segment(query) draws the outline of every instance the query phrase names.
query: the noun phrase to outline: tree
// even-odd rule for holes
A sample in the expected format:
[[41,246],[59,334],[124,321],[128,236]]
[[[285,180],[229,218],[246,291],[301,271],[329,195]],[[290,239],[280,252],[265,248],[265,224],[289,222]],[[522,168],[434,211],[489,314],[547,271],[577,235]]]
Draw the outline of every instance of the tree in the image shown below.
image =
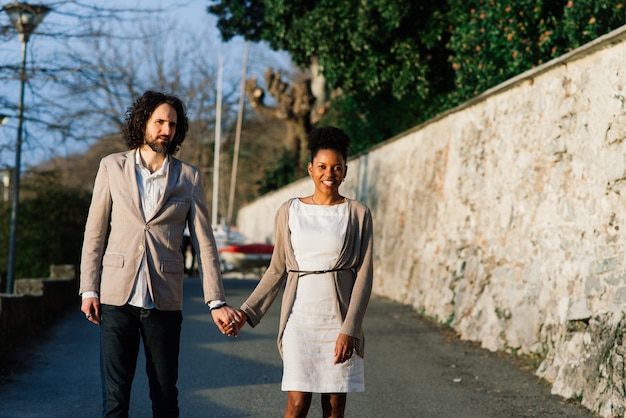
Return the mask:
[[251,41],[267,41],[275,49],[289,52],[294,62],[302,68],[307,68],[314,59],[331,89],[342,92],[332,101],[331,112],[321,123],[332,123],[344,128],[353,139],[352,151],[359,151],[423,120],[422,114],[426,114],[436,95],[449,92],[453,87],[453,75],[445,45],[449,37],[446,19],[447,3],[434,0],[417,2],[409,0],[347,1],[289,2],[281,0],[256,0],[244,2],[226,0],[209,6],[208,11],[218,17],[218,27],[225,41],[239,34]]
[[[90,198],[91,187],[101,158],[110,153],[125,150],[119,134],[127,107],[147,89],[157,89],[176,94],[185,102],[190,120],[190,131],[177,157],[201,168],[208,201],[212,195],[214,128],[216,109],[216,78],[219,48],[211,43],[216,37],[205,34],[189,32],[170,19],[165,26],[161,20],[153,25],[133,23],[130,32],[124,24],[126,10],[116,10],[118,18],[101,21],[87,18],[75,32],[67,28],[67,36],[49,32],[50,28],[42,24],[42,32],[33,37],[32,45],[47,36],[64,45],[49,61],[37,57],[29,65],[27,121],[30,132],[29,141],[31,146],[43,145],[32,133],[44,126],[46,139],[57,137],[46,144],[47,159],[25,171],[21,193],[16,274],[18,278],[42,274],[50,262],[74,262],[79,258],[84,220]],[[264,135],[251,131],[245,125],[242,134],[241,161],[249,168],[238,178],[236,208],[258,195],[256,189],[264,169],[256,159],[269,160],[283,149],[266,142]],[[240,80],[226,77],[223,85],[222,138],[222,171],[230,172],[229,162],[232,158],[232,140]],[[0,215],[0,272],[5,264],[9,221],[4,206]],[[15,75],[10,55],[0,55],[0,82],[10,86]],[[72,140],[88,142],[91,146],[85,152],[77,151],[64,157],[59,156],[59,148]],[[229,180],[228,176],[220,176],[219,213],[226,213]],[[58,228],[42,227],[44,221],[51,222],[47,214],[56,216]],[[15,107],[10,98],[3,98],[0,92],[0,104],[5,103],[11,113]],[[84,5],[102,18],[105,10]],[[273,126],[257,124],[256,129],[272,132]],[[249,144],[256,136],[262,138],[257,144]],[[72,216],[72,221],[65,221],[64,215]],[[83,3],[65,2],[77,7]],[[55,247],[46,247],[49,240]],[[73,257],[64,252],[66,247]],[[33,52],[41,50],[33,46]],[[66,199],[62,205],[58,199]]]
[[284,161],[286,166],[284,168],[293,173],[306,166],[306,137],[317,121],[312,120],[314,105],[316,100],[311,91],[311,79],[303,78],[290,85],[283,81],[280,73],[268,68],[265,74],[265,83],[269,94],[275,99],[276,106],[269,106],[264,103],[265,91],[257,85],[256,78],[254,77],[246,81],[245,90],[250,105],[260,115],[282,121],[286,126],[284,137],[284,145],[287,151],[287,157]]
[[[164,31],[162,26],[138,26],[133,41],[125,41],[121,44],[114,39],[95,38],[85,39],[83,50],[91,51],[88,55],[80,53],[72,54],[68,59],[81,62],[76,71],[62,81],[69,119],[88,125],[102,127],[113,132],[98,130],[101,136],[94,140],[87,151],[51,159],[37,168],[58,170],[65,185],[90,187],[98,167],[99,160],[107,154],[125,150],[118,132],[124,123],[125,110],[138,95],[150,87],[175,93],[185,102],[190,120],[190,128],[186,139],[176,157],[197,166],[203,173],[203,181],[210,208],[212,198],[216,105],[217,58],[206,51],[218,51],[211,37],[178,31],[176,23],[172,21],[170,29]],[[245,168],[237,178],[234,210],[258,196],[258,186],[262,180],[267,161],[272,161],[274,155],[281,155],[286,145],[276,139],[282,131],[274,121],[253,120],[254,113],[247,111],[241,135],[240,166]],[[224,216],[228,203],[236,118],[241,79],[226,79],[223,88],[222,115],[222,132],[218,204],[218,213]],[[162,35],[158,44],[151,42],[156,32],[165,32],[171,36]],[[165,59],[160,50],[175,51]],[[118,34],[125,39],[131,36],[120,30]]]
[[218,27],[225,40],[240,35],[251,41],[267,41],[274,49],[282,49],[290,53],[294,62],[304,68],[314,59],[319,63],[323,75],[333,90],[340,91],[321,123],[332,123],[345,129],[353,139],[352,152],[361,150],[390,137],[456,105],[511,77],[571,50],[626,23],[624,4],[622,0],[564,0],[559,2],[544,0],[471,0],[427,1],[396,0],[291,2],[284,0],[212,1],[207,10],[218,17]]
[[456,95],[459,101],[471,97],[522,72],[568,52],[626,23],[623,1],[610,0],[574,0],[558,2],[543,0],[490,1],[480,0],[461,1],[455,0],[450,9],[461,12],[451,16],[452,36],[449,44],[451,51],[450,61],[455,71]]
[[[91,158],[88,166],[79,158],[54,160],[56,166],[67,175],[66,179],[72,181],[75,171],[82,171],[89,174],[83,180],[88,186],[93,181],[100,157],[120,150],[121,139],[118,133],[125,122],[126,109],[146,90],[153,89],[176,94],[185,103],[190,121],[186,140],[176,156],[201,169],[209,203],[212,195],[213,175],[213,153],[215,140],[217,57],[205,52],[218,50],[211,42],[211,38],[175,30],[177,24],[173,21],[169,30],[164,30],[163,25],[138,25],[134,40],[126,40],[121,47],[116,39],[96,38],[86,39],[84,49],[90,51],[89,55],[73,51],[68,60],[81,63],[77,70],[63,80],[63,86],[67,99],[62,101],[69,119],[91,126],[101,126],[114,133],[102,135],[96,142],[98,153],[88,152]],[[223,142],[228,138],[230,127],[234,124],[236,96],[239,80],[231,80],[224,83],[222,107]],[[228,193],[228,177],[220,178],[218,212],[225,213]],[[167,32],[172,36],[160,35],[158,43],[152,42],[155,33]],[[225,153],[221,160],[233,158]]]
[[[115,128],[100,126],[107,131],[95,130],[91,120],[74,108],[72,113],[67,112],[74,102],[74,97],[66,97],[59,93],[65,81],[78,71],[85,70],[85,56],[89,56],[91,51],[83,49],[82,39],[116,40],[120,44],[134,37],[123,39],[118,28],[142,18],[148,19],[162,12],[162,8],[154,7],[147,8],[103,6],[101,2],[80,2],[73,0],[63,0],[50,5],[52,10],[37,28],[28,45],[25,108],[24,118],[27,123],[25,139],[26,150],[41,148],[41,154],[54,153],[59,146],[74,141],[90,141],[105,133],[115,132]],[[7,89],[0,92],[0,113],[11,115],[17,114],[20,73],[20,56],[19,36],[11,24],[6,13],[0,13],[0,39],[3,45],[0,55],[0,83]],[[10,117],[10,123],[3,130],[12,129],[16,117]],[[111,123],[111,114],[103,114],[101,119]],[[9,144],[0,150],[12,151],[14,144]],[[85,110],[97,105],[97,97],[92,101]],[[176,3],[167,7],[177,8]],[[117,77],[122,77],[127,73],[120,73]]]
[[445,76],[449,67],[445,52],[447,3],[435,0],[415,2],[410,0],[342,1],[293,2],[282,0],[255,0],[244,2],[233,0],[224,0],[209,6],[208,11],[218,17],[218,27],[225,41],[239,34],[251,41],[267,41],[274,49],[288,51],[297,65],[308,67],[313,57],[317,60],[328,83],[349,95],[366,93],[371,96],[386,90],[399,99],[416,93],[421,99],[429,96],[429,89],[438,90],[440,82],[446,85]]
[[[85,189],[71,188],[61,185],[55,171],[48,171],[29,176],[24,182],[24,197],[21,202],[18,230],[20,231],[16,240],[16,251],[19,256],[16,260],[16,277],[27,277],[35,278],[48,277],[51,264],[69,264],[78,265],[83,232],[91,196]],[[0,228],[0,271],[4,271],[7,261],[8,228]],[[9,225],[10,207],[5,204],[0,206],[0,224]]]

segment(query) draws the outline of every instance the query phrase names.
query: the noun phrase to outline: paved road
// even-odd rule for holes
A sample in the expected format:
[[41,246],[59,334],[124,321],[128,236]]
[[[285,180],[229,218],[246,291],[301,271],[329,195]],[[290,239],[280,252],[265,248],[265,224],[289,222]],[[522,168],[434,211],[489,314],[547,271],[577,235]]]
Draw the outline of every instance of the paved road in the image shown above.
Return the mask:
[[[349,395],[346,416],[351,417],[436,418],[595,417],[588,410],[550,394],[549,387],[530,373],[520,369],[512,359],[483,350],[473,344],[460,341],[420,318],[412,309],[374,296],[368,311],[365,324],[366,340],[366,393]],[[196,277],[185,281],[185,299],[179,382],[181,417],[282,417],[286,396],[280,389],[281,361],[275,344],[279,303],[275,303],[271,311],[256,329],[245,327],[238,339],[228,338],[217,331],[202,303],[200,282]],[[0,418],[97,418],[100,410],[98,355],[98,327],[86,322],[77,305],[55,324],[21,348],[12,360],[20,365],[14,375],[2,377],[0,384]],[[131,418],[151,418],[145,373],[140,362],[133,390]],[[226,292],[230,303],[238,307],[256,284],[256,279],[225,279]],[[309,417],[321,417],[318,394],[314,399]]]

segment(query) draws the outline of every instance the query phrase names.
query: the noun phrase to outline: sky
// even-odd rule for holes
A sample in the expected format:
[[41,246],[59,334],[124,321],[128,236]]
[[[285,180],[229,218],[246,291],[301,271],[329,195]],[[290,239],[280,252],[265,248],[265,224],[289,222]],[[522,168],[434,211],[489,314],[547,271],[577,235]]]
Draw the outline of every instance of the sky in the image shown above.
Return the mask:
[[[71,43],[84,28],[85,23],[115,22],[119,26],[131,27],[141,24],[161,25],[168,27],[173,24],[177,33],[194,35],[208,43],[211,56],[216,61],[223,60],[223,85],[238,85],[241,79],[245,42],[242,38],[236,38],[227,43],[222,42],[216,27],[216,18],[206,12],[209,0],[174,0],[161,2],[148,0],[81,0],[86,4],[105,8],[150,9],[151,13],[142,13],[139,22],[132,11],[108,18],[105,10],[93,13],[80,6],[81,1],[57,0],[29,0],[28,4],[42,4],[51,8],[51,12],[47,15],[30,39],[27,51],[27,68],[55,63],[65,42]],[[0,128],[0,170],[15,166],[15,145],[17,137],[17,115],[15,110],[8,107],[6,103],[16,104],[19,99],[19,80],[10,80],[8,74],[0,74],[0,114],[6,114],[10,116],[6,124]],[[34,122],[24,122],[24,140],[21,165],[22,170],[55,155],[68,155],[85,149],[85,144],[68,143],[58,144]],[[247,79],[255,75],[259,80],[259,84],[263,84],[263,73],[267,67],[291,70],[291,64],[287,53],[273,51],[265,44],[250,44],[247,72]],[[19,36],[11,25],[6,13],[0,11],[0,28],[9,26],[10,30],[0,34],[0,66],[17,65],[21,62],[21,45]],[[26,107],[34,100],[27,88],[24,102]],[[45,89],[57,88],[48,83],[36,88]],[[0,1],[1,7],[14,1]],[[88,12],[90,19],[83,18]],[[59,38],[66,39],[60,43]]]

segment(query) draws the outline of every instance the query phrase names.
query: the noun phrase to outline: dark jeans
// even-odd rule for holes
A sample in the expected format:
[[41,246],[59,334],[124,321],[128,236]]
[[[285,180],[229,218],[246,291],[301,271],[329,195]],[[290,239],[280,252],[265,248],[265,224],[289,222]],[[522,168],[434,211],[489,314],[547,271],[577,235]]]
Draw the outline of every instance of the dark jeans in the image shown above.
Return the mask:
[[170,418],[179,416],[177,383],[178,373],[178,361],[182,315],[182,311],[161,311],[154,309],[143,309],[127,305],[121,306],[101,305],[101,370],[103,397],[103,417],[128,418],[132,382],[134,377],[141,337],[143,341],[146,360],[146,370],[148,377],[154,418]]

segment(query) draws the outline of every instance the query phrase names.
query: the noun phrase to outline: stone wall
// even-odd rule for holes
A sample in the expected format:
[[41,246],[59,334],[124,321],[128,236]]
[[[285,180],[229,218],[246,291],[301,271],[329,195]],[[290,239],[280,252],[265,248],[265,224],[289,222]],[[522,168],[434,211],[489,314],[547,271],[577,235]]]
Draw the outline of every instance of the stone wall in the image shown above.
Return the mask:
[[[415,307],[417,311],[451,325],[463,339],[481,342],[484,349],[539,354],[544,360],[536,373],[551,383],[553,394],[580,399],[585,406],[605,417],[624,416],[626,405],[624,380],[626,277],[626,161],[626,116],[624,112],[626,89],[626,29],[622,28],[565,56],[523,74],[442,115],[351,159],[343,193],[367,204],[373,211],[375,231],[375,293]],[[313,189],[310,180],[305,178],[244,207],[238,214],[238,230],[256,240],[272,240],[275,209],[289,197],[310,195]]]
[[56,319],[73,304],[78,312],[80,304],[80,299],[78,295],[78,275],[74,266],[56,265],[51,267],[50,277],[39,279],[20,279],[15,281],[15,290],[13,294],[0,293],[0,356],[12,350],[47,324]]

